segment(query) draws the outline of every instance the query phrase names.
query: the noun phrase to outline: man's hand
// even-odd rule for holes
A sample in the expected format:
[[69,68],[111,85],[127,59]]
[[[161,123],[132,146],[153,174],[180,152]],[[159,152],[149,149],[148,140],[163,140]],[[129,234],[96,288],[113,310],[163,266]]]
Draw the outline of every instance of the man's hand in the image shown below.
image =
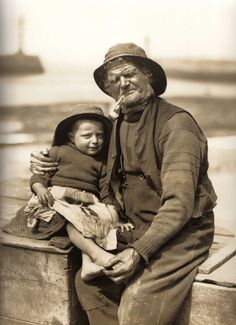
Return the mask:
[[129,248],[119,253],[108,261],[105,266],[105,270],[103,270],[103,273],[110,278],[113,282],[118,283],[119,283],[126,280],[132,276],[134,274],[138,267],[141,261],[141,257],[138,253],[134,248]]
[[58,164],[54,159],[47,157],[48,153],[48,149],[45,149],[39,152],[33,152],[31,153],[30,166],[30,171],[34,174],[40,175],[44,175],[47,172],[54,172],[57,170],[57,166]]

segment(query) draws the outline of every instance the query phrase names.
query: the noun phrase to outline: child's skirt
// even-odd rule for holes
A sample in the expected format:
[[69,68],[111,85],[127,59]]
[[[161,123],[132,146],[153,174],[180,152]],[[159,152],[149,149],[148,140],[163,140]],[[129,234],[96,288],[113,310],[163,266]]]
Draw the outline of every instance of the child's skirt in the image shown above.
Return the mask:
[[[56,233],[65,223],[65,219],[69,222],[85,237],[93,239],[98,245],[107,250],[112,250],[117,248],[116,230],[113,225],[111,212],[106,205],[100,202],[96,196],[91,193],[66,187],[53,186],[49,189],[54,199],[54,203],[53,206],[47,207],[43,207],[40,203],[36,195],[32,196],[23,210],[19,210],[18,215],[18,220],[20,216],[19,213],[20,212],[22,219],[22,211],[25,219],[26,233],[32,234],[31,238],[44,238],[42,233],[53,235],[53,230],[54,228]],[[8,232],[13,233],[8,225],[4,230]],[[40,229],[40,234],[38,233],[38,229]]]

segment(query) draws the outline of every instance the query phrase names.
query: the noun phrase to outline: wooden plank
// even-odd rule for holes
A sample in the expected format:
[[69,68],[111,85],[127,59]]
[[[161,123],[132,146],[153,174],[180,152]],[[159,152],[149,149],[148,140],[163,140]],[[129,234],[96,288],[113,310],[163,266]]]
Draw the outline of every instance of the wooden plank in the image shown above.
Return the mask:
[[219,226],[216,226],[215,229],[215,235],[227,237],[235,237],[235,234],[229,230]]
[[15,319],[7,317],[0,315],[0,324],[3,325],[34,325],[37,323],[33,322],[35,323],[29,322],[27,322],[23,320]]
[[209,257],[204,263],[200,265],[198,272],[201,273],[207,274],[211,272],[220,266],[227,261],[233,256],[236,254],[236,239],[232,239],[227,245],[220,249]]
[[233,257],[218,268],[209,274],[197,274],[195,281],[209,283],[214,283],[222,286],[229,287],[236,287],[236,256]]
[[[57,321],[60,324],[64,324],[68,325],[68,312],[69,306],[68,295],[68,291],[60,287],[60,289],[55,285],[43,282],[36,282],[34,281],[10,278],[11,279],[4,279],[1,283],[1,290],[4,294],[1,300],[1,314],[10,316],[12,318],[33,322],[40,324],[46,321],[50,324]],[[21,294],[16,294],[18,292]]]
[[0,197],[0,217],[1,215],[0,222],[0,228],[1,228],[6,224],[15,216],[17,211],[22,207],[25,205],[26,201],[21,200],[12,198],[4,198]]
[[[58,324],[58,321],[54,319],[50,323],[46,322],[48,323],[39,324],[36,319],[36,322],[30,322],[26,320],[24,320],[16,319],[0,315],[0,324],[3,325],[63,325],[60,321]],[[65,325],[89,325],[89,323],[86,316],[84,311],[82,310],[80,306],[78,306],[78,315],[75,320],[71,319],[68,321],[70,322]]]
[[[8,246],[2,246],[0,251],[1,261],[4,261],[1,266],[0,275],[2,280],[11,278],[16,279],[20,279],[23,281],[27,280],[32,281],[43,281],[52,284],[56,284],[60,287],[64,287],[66,283],[66,278],[69,271],[67,268],[69,261],[69,257],[65,254],[62,255],[60,254],[49,253],[44,251],[38,251]],[[13,262],[16,267],[11,267]],[[79,263],[79,256],[78,258],[78,265]]]
[[234,236],[233,237],[229,236],[225,236],[221,235],[215,233],[213,240],[213,243],[219,244],[223,244],[223,245],[228,243],[232,240]]
[[12,178],[10,179],[4,180],[0,182],[0,190],[1,188],[0,195],[3,197],[17,198],[18,199],[26,200],[32,195],[29,184],[29,179],[21,178]]
[[27,201],[31,195],[29,184],[29,180],[22,178],[14,178],[10,179],[4,180],[0,182],[0,216],[1,214],[0,222],[0,227],[2,227],[13,218],[18,210],[25,205]]
[[49,246],[49,241],[47,240],[40,240],[27,238],[23,237],[19,237],[5,233],[4,232],[0,230],[0,245],[10,246],[33,250],[63,254],[67,254],[72,251],[75,247],[71,247],[67,249],[61,249],[54,246]]
[[[18,247],[2,245],[0,252],[0,260],[5,262],[1,264],[0,273],[0,318],[1,324],[39,324],[79,325],[86,324],[78,320],[83,319],[84,315],[78,301],[74,285],[74,279],[77,271],[81,264],[81,257],[79,251],[74,251],[69,254],[61,254],[45,251],[41,251],[28,248],[26,249]],[[13,320],[8,323],[6,319]]]
[[218,285],[195,282],[184,303],[174,324],[175,325],[231,325],[235,324],[236,316],[236,288],[226,288]]

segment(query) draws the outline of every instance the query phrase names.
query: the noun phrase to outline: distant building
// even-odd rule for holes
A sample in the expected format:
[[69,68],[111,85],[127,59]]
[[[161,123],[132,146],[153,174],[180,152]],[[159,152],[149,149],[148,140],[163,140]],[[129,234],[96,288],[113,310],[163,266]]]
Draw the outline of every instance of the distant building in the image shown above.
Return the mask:
[[23,31],[24,19],[20,17],[19,22],[19,34],[18,38],[19,42],[19,49],[16,53],[7,55],[1,55],[0,58],[0,75],[19,74],[32,74],[43,73],[44,69],[39,57],[37,56],[30,55],[26,55],[23,51],[23,37],[24,39]]

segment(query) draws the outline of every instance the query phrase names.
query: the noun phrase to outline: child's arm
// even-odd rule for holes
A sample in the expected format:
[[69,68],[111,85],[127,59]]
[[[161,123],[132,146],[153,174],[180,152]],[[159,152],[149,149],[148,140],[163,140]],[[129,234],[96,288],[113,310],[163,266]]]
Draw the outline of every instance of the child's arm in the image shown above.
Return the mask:
[[52,195],[50,191],[41,183],[35,183],[32,185],[32,189],[36,194],[38,198],[40,203],[44,206],[53,205],[54,200]]
[[[30,179],[30,185],[32,192],[36,193],[37,194],[34,189],[34,186],[32,186],[36,183],[38,183],[42,184],[43,187],[47,189],[48,186],[50,186],[51,178],[53,175],[56,171],[54,171],[54,173],[46,173],[42,175],[37,174],[33,174]],[[53,158],[55,161],[57,158],[58,148],[60,148],[56,146],[52,146],[54,147],[51,147],[48,153],[48,157]]]

